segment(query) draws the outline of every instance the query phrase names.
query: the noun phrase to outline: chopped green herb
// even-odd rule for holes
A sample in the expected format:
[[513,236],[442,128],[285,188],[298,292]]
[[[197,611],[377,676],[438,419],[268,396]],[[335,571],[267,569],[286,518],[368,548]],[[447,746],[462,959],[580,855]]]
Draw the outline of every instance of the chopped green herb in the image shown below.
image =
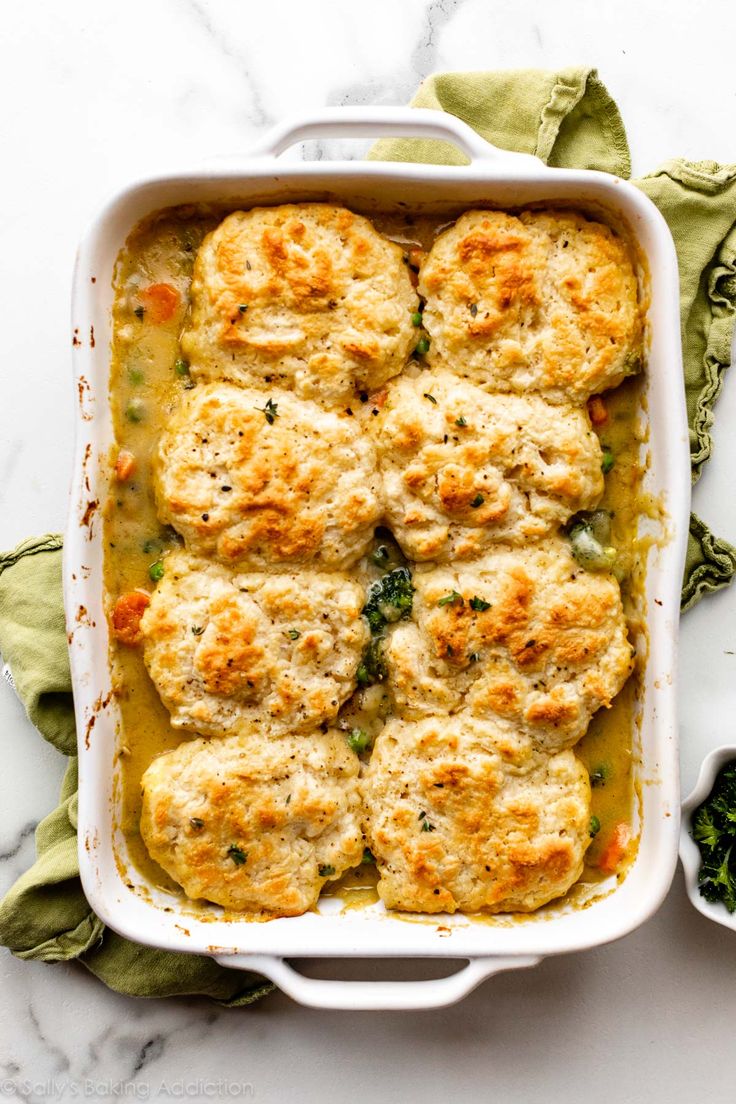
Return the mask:
[[143,319],[145,312],[145,307],[138,305],[140,306],[135,307],[133,312],[139,320]]
[[244,865],[248,857],[248,852],[235,845],[231,845],[227,850],[227,854],[236,866]]
[[273,425],[275,420],[278,415],[278,404],[273,402],[273,400],[269,398],[262,409],[257,407],[255,409],[263,413],[269,425]]
[[180,358],[177,358],[174,365],[174,369],[176,374],[181,377],[188,377],[190,374],[189,364],[184,360]]
[[249,305],[247,304],[240,304],[238,308],[239,312],[243,315],[248,309]]
[[428,336],[422,336],[417,343],[415,350],[416,356],[425,356],[430,347],[430,341]]
[[423,397],[429,400],[432,404],[437,405],[437,400],[432,394],[428,393],[423,393]]
[[603,446],[603,452],[601,465],[601,469],[604,475],[608,474],[613,468],[615,464],[615,458],[613,453],[607,446]]
[[461,594],[454,590],[437,601],[437,606],[442,607],[447,605],[456,604],[463,605],[463,599]]
[[468,660],[472,663],[480,661],[480,653],[476,652],[468,654]]
[[482,494],[478,493],[470,503],[471,508],[476,509],[483,505],[485,500]]
[[423,819],[421,828],[422,832],[432,832],[436,830],[435,826],[428,821],[429,820]]
[[477,303],[472,303],[469,308],[471,316],[474,317],[478,314],[478,307]]
[[416,327],[421,327],[423,320],[423,316],[420,310],[412,313],[411,318],[412,325]]
[[329,877],[335,874],[335,867],[331,864],[320,864],[318,867],[318,872],[320,877]]
[[599,818],[594,815],[590,817],[589,828],[589,834],[591,838],[595,837],[599,833],[601,826]]
[[469,601],[469,605],[472,610],[479,612],[485,611],[491,607],[491,603],[484,600],[477,596],[475,596]]
[[291,640],[295,640],[299,638],[301,634],[299,630],[292,628],[288,630],[288,635]]
[[156,538],[147,538],[142,545],[142,551],[146,554],[156,553],[157,554],[163,550],[163,545],[162,541]]
[[371,736],[365,730],[358,728],[353,728],[349,733],[347,737],[347,743],[351,750],[358,754],[365,752],[372,742]]
[[192,817],[189,822],[192,828],[196,830],[201,830],[204,826],[204,821],[197,817]]
[[203,634],[205,630],[203,626],[194,625],[191,627],[191,631],[194,636],[197,637]]
[[162,560],[158,560],[150,565],[148,571],[149,576],[152,581],[156,582],[163,578],[164,574],[164,566]]
[[467,421],[463,415],[461,415],[455,419],[455,424],[460,427],[464,427],[467,426]]
[[363,855],[361,861],[362,864],[375,864],[375,858],[370,849],[366,847],[363,852]]

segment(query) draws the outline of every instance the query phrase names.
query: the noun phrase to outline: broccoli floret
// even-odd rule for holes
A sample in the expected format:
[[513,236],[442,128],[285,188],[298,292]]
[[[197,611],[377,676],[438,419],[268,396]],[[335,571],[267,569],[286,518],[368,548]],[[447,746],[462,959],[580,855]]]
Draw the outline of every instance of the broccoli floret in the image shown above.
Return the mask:
[[397,567],[369,586],[366,603],[362,612],[367,619],[373,634],[381,633],[387,623],[393,623],[410,616],[414,591],[411,574],[406,567]]
[[356,673],[356,680],[359,686],[364,687],[383,681],[386,677],[387,670],[383,653],[383,637],[374,635],[365,649]]
[[700,892],[705,899],[711,902],[722,902],[730,913],[736,911],[736,859],[732,859],[736,842],[736,760],[725,765],[718,774],[710,795],[695,812],[692,819],[691,836],[698,845],[701,855],[701,865],[698,877]]
[[411,574],[406,567],[398,567],[385,574],[378,580],[370,585],[367,594],[367,599],[362,612],[368,622],[371,632],[371,639],[364,652],[356,674],[358,685],[364,687],[384,680],[388,674],[383,654],[383,641],[387,625],[409,617],[411,613],[414,589]]

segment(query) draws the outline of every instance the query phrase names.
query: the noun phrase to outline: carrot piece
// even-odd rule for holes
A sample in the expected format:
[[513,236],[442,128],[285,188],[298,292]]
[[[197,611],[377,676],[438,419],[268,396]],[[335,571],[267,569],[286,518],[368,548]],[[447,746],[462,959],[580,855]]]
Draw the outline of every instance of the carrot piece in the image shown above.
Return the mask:
[[115,473],[116,479],[120,482],[125,482],[132,477],[136,469],[137,465],[136,457],[130,451],[123,449],[118,454],[115,465]]
[[143,289],[140,294],[144,306],[152,322],[158,324],[171,320],[180,302],[181,297],[179,291],[171,285],[166,283],[155,283]]
[[632,835],[630,826],[625,822],[621,822],[615,825],[600,856],[598,864],[600,869],[606,873],[614,873],[620,864],[631,841]]
[[139,644],[142,638],[141,626],[140,624],[143,613],[150,603],[150,595],[144,590],[134,590],[118,597],[113,608],[112,617],[112,624],[115,637],[124,644],[132,646]]
[[593,425],[598,426],[605,424],[608,420],[608,412],[604,402],[600,395],[593,395],[588,401],[588,412]]

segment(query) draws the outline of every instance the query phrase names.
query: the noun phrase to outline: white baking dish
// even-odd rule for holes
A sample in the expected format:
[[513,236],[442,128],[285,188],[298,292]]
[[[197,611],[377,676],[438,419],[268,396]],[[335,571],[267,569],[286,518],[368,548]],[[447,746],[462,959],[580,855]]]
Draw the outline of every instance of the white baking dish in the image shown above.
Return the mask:
[[[680,587],[686,542],[690,481],[688,439],[682,378],[676,256],[666,224],[652,203],[631,184],[598,172],[549,169],[533,157],[494,149],[453,116],[408,108],[326,109],[318,118],[279,127],[250,155],[139,182],[125,189],[105,207],[82,242],[77,262],[73,301],[74,361],[79,401],[74,482],[65,553],[64,585],[79,742],[79,847],[82,881],[90,904],[105,923],[132,940],[174,951],[210,954],[224,964],[261,971],[299,1001],[324,1008],[413,1008],[438,1006],[457,1000],[494,972],[536,964],[541,956],[575,951],[621,937],[646,920],[658,907],[669,886],[676,861],[679,817],[675,669]],[[323,901],[318,912],[262,923],[224,921],[214,909],[206,916],[151,887],[127,862],[124,841],[115,828],[115,754],[117,711],[110,690],[107,625],[103,611],[103,550],[99,506],[106,494],[112,433],[108,394],[113,269],[116,258],[134,224],[149,213],[170,205],[224,200],[240,206],[333,198],[365,210],[403,204],[443,214],[478,205],[515,206],[543,201],[573,203],[625,224],[647,260],[651,296],[647,396],[650,463],[645,486],[666,504],[667,536],[649,555],[646,595],[649,647],[636,758],[641,836],[638,854],[625,879],[598,893],[585,907],[565,903],[525,919],[415,918],[386,914],[381,906],[341,911],[337,902]],[[371,162],[283,163],[275,159],[289,145],[312,137],[372,137],[409,134],[444,139],[463,149],[470,164],[456,167]],[[466,960],[464,967],[450,977],[426,981],[329,981],[306,978],[284,960],[288,958],[389,957]]]

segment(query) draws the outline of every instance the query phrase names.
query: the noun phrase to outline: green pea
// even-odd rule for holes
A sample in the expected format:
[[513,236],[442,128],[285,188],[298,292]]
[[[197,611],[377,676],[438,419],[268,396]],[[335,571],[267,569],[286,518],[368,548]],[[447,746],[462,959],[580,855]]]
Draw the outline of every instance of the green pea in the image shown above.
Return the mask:
[[162,561],[159,560],[150,565],[148,572],[150,578],[154,583],[162,579],[164,575],[164,566]]
[[347,742],[349,747],[357,754],[364,752],[371,744],[371,738],[369,734],[360,728],[353,728],[347,736]]
[[125,413],[128,420],[134,423],[139,423],[144,420],[145,412],[145,407],[141,399],[135,397],[127,405]]

